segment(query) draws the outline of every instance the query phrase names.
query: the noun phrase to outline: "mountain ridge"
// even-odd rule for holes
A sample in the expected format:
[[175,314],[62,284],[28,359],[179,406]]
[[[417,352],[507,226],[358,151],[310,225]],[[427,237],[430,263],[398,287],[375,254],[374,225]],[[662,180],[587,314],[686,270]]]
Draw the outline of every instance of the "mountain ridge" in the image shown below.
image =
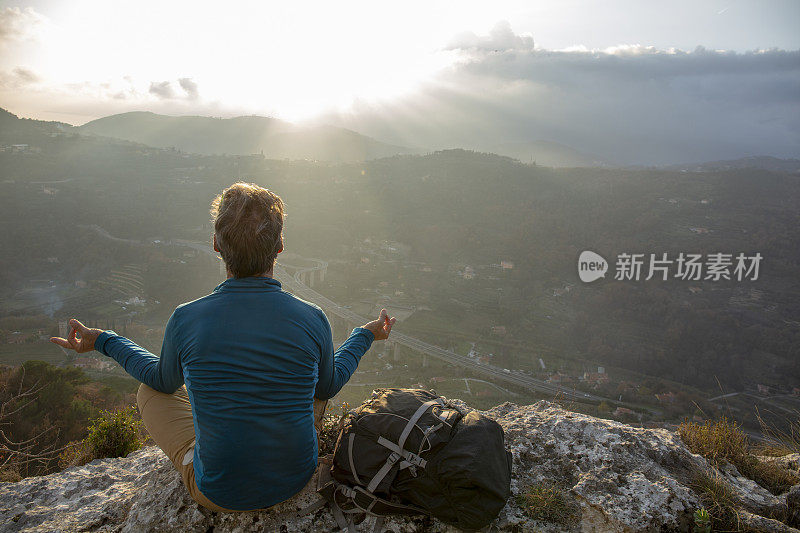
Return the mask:
[[362,161],[399,154],[415,153],[414,149],[389,144],[348,129],[325,125],[313,126],[300,126],[271,117],[248,115],[229,118],[210,117],[197,115],[171,116],[158,114],[147,111],[134,111],[109,116],[94,120],[76,128],[79,132],[123,139],[160,148],[174,147],[183,151],[208,155],[226,154],[243,155],[262,153],[268,158],[279,159],[306,159],[332,161]]

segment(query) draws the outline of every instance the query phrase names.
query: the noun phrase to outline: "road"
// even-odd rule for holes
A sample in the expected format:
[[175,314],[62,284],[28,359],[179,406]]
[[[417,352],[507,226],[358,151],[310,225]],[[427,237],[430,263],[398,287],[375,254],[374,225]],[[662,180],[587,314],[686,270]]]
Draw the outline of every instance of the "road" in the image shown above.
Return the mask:
[[800,401],[796,396],[788,394],[783,394],[767,396],[762,396],[747,391],[735,392],[725,394],[708,399],[711,402],[717,401],[737,396],[742,396],[761,402],[786,413],[793,416],[797,414],[799,408],[792,409],[778,404],[770,400],[781,398],[788,399],[798,403],[800,406]]
[[[527,376],[515,371],[510,371],[493,365],[482,363],[403,333],[395,328],[392,332],[391,340],[418,352],[498,381],[508,383],[529,391],[575,401],[590,403],[597,403],[604,401],[611,403],[619,403],[612,400]],[[286,267],[297,268],[277,263],[274,270],[275,277],[281,280],[283,287],[290,292],[308,301],[315,303],[327,312],[338,316],[353,324],[364,324],[370,320],[347,309],[307,286],[301,280],[301,276],[305,273],[327,268],[327,262],[317,259],[303,258],[316,263],[313,267],[298,268],[293,277],[287,272]],[[216,258],[218,255],[209,245],[180,239],[172,239],[163,244],[182,246],[197,250]],[[142,245],[140,241],[115,237],[97,225],[87,226],[107,239],[131,244]]]
[[[532,392],[556,396],[568,400],[593,403],[604,401],[616,403],[609,399],[551,383],[492,365],[482,363],[403,333],[394,328],[391,335],[391,340],[416,351],[496,380],[515,385]],[[297,269],[293,277],[289,275],[284,265],[277,264],[275,268],[276,277],[282,278],[284,287],[294,294],[304,299],[315,303],[325,310],[355,324],[362,324],[372,320],[361,316],[342,306],[310,288],[301,281],[301,276],[305,273],[327,268],[327,263],[323,260],[304,258],[316,262],[315,266]]]

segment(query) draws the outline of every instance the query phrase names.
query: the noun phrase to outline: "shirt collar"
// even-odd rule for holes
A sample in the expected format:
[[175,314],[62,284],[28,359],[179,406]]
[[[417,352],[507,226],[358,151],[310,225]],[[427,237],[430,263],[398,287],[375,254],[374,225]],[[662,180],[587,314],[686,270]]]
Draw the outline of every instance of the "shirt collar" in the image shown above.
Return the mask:
[[256,291],[261,290],[272,291],[281,289],[281,284],[277,279],[269,277],[263,277],[251,276],[253,277],[233,278],[228,278],[217,286],[213,292],[232,291]]

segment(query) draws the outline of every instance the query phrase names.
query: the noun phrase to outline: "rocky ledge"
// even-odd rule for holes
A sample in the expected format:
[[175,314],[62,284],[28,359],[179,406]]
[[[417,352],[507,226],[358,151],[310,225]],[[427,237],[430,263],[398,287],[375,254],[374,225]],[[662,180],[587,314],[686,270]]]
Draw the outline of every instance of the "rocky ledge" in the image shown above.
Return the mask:
[[[523,407],[507,403],[484,412],[502,424],[514,459],[511,499],[487,531],[602,531],[635,532],[692,531],[695,510],[702,506],[699,496],[691,488],[697,472],[711,468],[704,458],[690,452],[675,433],[662,429],[643,429],[566,410],[556,404],[544,401]],[[326,506],[307,516],[297,516],[296,510],[318,500],[310,490],[266,512],[228,514],[211,512],[192,501],[179,476],[161,450],[152,445],[119,459],[103,459],[47,476],[29,478],[15,483],[0,483],[0,530],[16,532],[43,531],[94,531],[153,532],[222,531],[239,532],[260,531],[307,532],[336,530],[335,522]],[[742,475],[730,464],[715,471],[736,497],[743,526],[756,531],[799,531],[771,518],[797,512],[800,485],[778,497]],[[534,521],[521,496],[540,486],[558,487],[558,517]],[[388,532],[455,531],[450,527],[432,518],[391,518],[383,525]],[[782,458],[788,468],[798,470],[798,455]],[[370,530],[371,520],[366,520],[359,529]]]

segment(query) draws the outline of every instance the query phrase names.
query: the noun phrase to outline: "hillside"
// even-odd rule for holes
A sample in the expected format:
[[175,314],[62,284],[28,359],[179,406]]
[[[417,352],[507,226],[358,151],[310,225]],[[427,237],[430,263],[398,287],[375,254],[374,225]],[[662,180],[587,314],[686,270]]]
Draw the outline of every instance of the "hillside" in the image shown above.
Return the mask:
[[534,163],[541,166],[558,167],[608,167],[619,166],[599,155],[588,154],[566,145],[552,141],[536,140],[528,142],[508,143],[500,144],[488,147],[487,151],[519,160],[524,163]]
[[672,165],[665,167],[665,169],[692,172],[707,172],[722,171],[734,169],[761,169],[776,172],[784,172],[796,174],[800,173],[800,159],[783,159],[767,156],[752,156],[737,159],[705,162],[699,163],[689,163]]
[[105,117],[92,121],[77,128],[78,132],[122,139],[162,148],[173,147],[186,152],[202,154],[223,154],[242,155],[263,153],[265,157],[277,159],[306,159],[328,161],[363,161],[403,153],[412,153],[411,149],[387,144],[347,129],[328,126],[316,126],[302,127],[273,118],[256,116],[245,116],[227,119],[198,116],[168,116],[147,112],[132,112]]
[[[790,533],[798,531],[770,517],[780,517],[792,523],[787,516],[798,511],[800,484],[777,496],[743,475],[732,464],[724,462],[715,468],[704,457],[691,453],[676,434],[663,429],[642,429],[569,411],[544,401],[525,407],[507,403],[485,412],[503,425],[506,442],[513,455],[512,495],[491,527],[493,531],[633,532],[691,531],[696,510],[709,506],[709,493],[697,485],[703,474],[717,476],[717,486],[724,487],[735,501],[736,512],[744,529]],[[8,532],[103,530],[109,532],[132,531],[281,531],[290,532],[335,531],[337,526],[327,506],[305,516],[297,516],[297,510],[319,500],[311,487],[269,511],[231,514],[209,512],[191,500],[176,470],[158,447],[150,446],[119,459],[102,459],[52,475],[10,483],[0,483],[0,519]],[[389,517],[384,525],[386,531],[408,531],[445,532],[453,529],[434,518]],[[556,496],[543,507],[527,498],[544,487],[552,487]],[[785,469],[798,470],[796,455],[780,459]],[[358,530],[365,531],[373,524],[369,518]],[[455,401],[463,409],[469,409],[463,402]]]
[[[331,263],[319,292],[366,317],[377,304],[406,310],[398,328],[402,332],[466,356],[472,347],[495,366],[525,373],[540,380],[568,379],[582,391],[632,405],[635,414],[678,422],[684,416],[715,417],[723,410],[758,431],[754,407],[776,424],[797,409],[800,396],[793,392],[800,375],[800,301],[797,280],[800,183],[793,175],[750,169],[697,173],[648,170],[585,168],[558,169],[522,164],[507,157],[456,150],[341,164],[267,159],[259,156],[201,156],[97,136],[44,135],[26,151],[0,152],[0,177],[8,201],[0,219],[9,230],[0,237],[4,249],[16,251],[0,258],[0,311],[8,316],[50,315],[49,328],[61,317],[77,316],[103,323],[130,321],[154,352],[159,349],[160,328],[177,305],[208,293],[219,281],[219,264],[211,257],[194,255],[163,240],[184,239],[206,244],[211,234],[208,211],[209,200],[236,179],[250,180],[277,191],[287,203],[286,250]],[[619,253],[759,253],[765,258],[759,280],[644,280],[605,279],[586,285],[577,278],[576,259],[583,250],[593,250],[612,262]],[[364,368],[363,388],[388,377],[406,386],[440,377],[474,377],[448,368],[422,367],[419,355],[408,351],[408,368],[377,357]],[[8,362],[53,356],[34,342],[4,347]],[[469,399],[485,409],[512,396],[496,388]],[[147,299],[148,307],[132,309],[107,292],[109,283],[128,298]],[[132,270],[139,276],[136,288],[121,285],[117,273]],[[584,375],[604,366],[608,382],[587,383]],[[616,406],[608,404],[591,413],[609,416]],[[104,239],[90,227],[97,226],[120,240]],[[729,393],[739,393],[715,402],[709,399]],[[514,400],[531,403],[542,396]]]
[[30,119],[23,119],[12,113],[4,109],[0,108],[0,143],[7,143],[20,144],[38,140],[43,136],[49,136],[63,133],[71,130],[72,126],[66,123],[51,121],[45,121]]

